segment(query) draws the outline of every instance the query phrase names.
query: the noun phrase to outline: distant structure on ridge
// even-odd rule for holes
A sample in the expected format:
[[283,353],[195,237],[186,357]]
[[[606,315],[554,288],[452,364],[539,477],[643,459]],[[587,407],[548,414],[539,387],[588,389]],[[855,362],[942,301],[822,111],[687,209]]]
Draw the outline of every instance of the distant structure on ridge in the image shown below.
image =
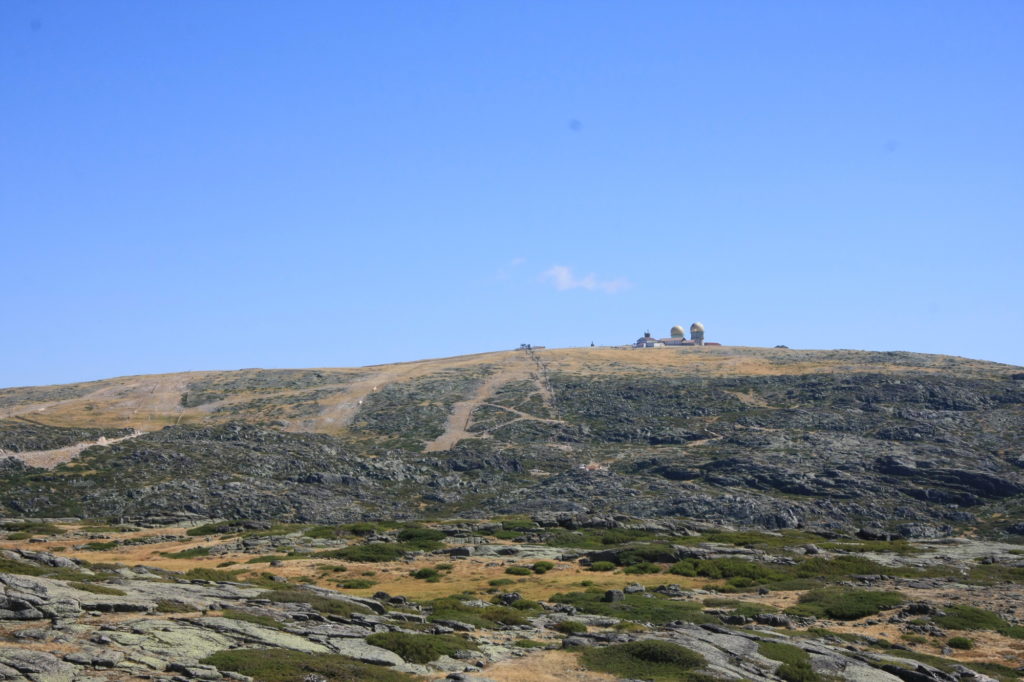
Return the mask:
[[720,343],[710,342],[705,342],[704,338],[705,330],[703,324],[695,321],[690,327],[690,339],[686,340],[684,328],[679,325],[671,327],[669,338],[654,338],[649,331],[632,344],[632,348],[649,348],[671,346],[720,346]]

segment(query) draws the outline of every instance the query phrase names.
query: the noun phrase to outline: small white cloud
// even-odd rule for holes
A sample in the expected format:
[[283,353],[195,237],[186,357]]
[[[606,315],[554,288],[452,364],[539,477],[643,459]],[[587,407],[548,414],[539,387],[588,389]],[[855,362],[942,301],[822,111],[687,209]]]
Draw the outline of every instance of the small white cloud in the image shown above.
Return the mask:
[[526,263],[526,259],[522,257],[517,257],[512,259],[497,269],[496,275],[497,279],[508,279],[515,270]]
[[543,272],[540,277],[541,281],[550,282],[559,291],[565,291],[575,289],[582,289],[592,291],[600,291],[609,294],[613,294],[630,287],[632,282],[622,276],[611,280],[601,280],[593,273],[580,277],[575,276],[569,266],[556,265]]

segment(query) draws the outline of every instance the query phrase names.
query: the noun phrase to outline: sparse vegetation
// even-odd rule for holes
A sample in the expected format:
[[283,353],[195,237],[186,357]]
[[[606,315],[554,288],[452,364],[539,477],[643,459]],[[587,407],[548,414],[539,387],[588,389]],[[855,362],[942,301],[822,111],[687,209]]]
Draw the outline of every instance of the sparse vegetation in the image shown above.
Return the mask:
[[322,676],[334,682],[408,682],[409,677],[383,667],[362,663],[342,655],[305,653],[286,649],[235,649],[217,652],[201,661],[218,669],[243,674],[264,682],[302,682],[312,675]]
[[786,610],[789,614],[843,620],[853,620],[872,615],[886,609],[894,608],[904,602],[903,594],[893,592],[835,588],[809,590],[799,598],[798,604]]
[[410,663],[427,663],[445,655],[450,655],[460,650],[475,650],[479,647],[473,642],[465,638],[453,635],[413,634],[398,632],[373,633],[366,638],[369,644],[391,650]]
[[622,678],[643,679],[668,682],[710,679],[693,673],[707,664],[705,658],[698,653],[674,643],[660,640],[643,640],[622,644],[614,644],[604,647],[585,648],[582,652],[581,661],[589,669],[610,673]]

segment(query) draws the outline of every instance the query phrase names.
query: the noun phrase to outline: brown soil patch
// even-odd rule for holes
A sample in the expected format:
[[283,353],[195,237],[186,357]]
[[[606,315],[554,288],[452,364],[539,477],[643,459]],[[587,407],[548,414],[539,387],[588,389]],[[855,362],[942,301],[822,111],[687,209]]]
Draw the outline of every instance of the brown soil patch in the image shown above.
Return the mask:
[[522,657],[501,662],[485,668],[483,675],[501,682],[612,682],[617,679],[616,676],[584,670],[579,664],[578,655],[569,652],[555,650],[549,651],[545,650]]

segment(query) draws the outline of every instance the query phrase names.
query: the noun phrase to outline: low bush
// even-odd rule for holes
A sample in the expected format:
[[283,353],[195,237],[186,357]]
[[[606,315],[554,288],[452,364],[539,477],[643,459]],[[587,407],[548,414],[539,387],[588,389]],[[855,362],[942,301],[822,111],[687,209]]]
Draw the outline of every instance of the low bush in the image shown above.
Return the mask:
[[371,580],[364,578],[353,578],[351,579],[347,579],[339,582],[339,584],[342,588],[349,589],[366,589],[376,585],[376,581]]
[[460,650],[475,650],[479,647],[472,641],[456,635],[413,634],[400,632],[384,632],[369,635],[366,639],[367,643],[387,649],[397,654],[404,660],[411,663],[425,664],[447,654],[449,656]]
[[433,600],[426,603],[432,610],[429,620],[433,621],[448,620],[454,620],[464,622],[482,628],[495,628],[500,626],[523,625],[527,624],[529,611],[506,606],[500,606],[478,607],[465,604],[461,599],[454,597],[448,597]]
[[625,595],[623,600],[614,602],[604,602],[604,591],[595,591],[562,593],[553,595],[549,601],[574,605],[581,612],[661,625],[676,620],[698,623],[720,622],[718,618],[702,612],[701,604],[696,602],[671,600],[659,597],[631,595]]
[[439,571],[433,568],[428,568],[424,567],[410,572],[411,577],[418,579],[426,580],[435,582],[439,581],[441,575]]
[[494,579],[489,581],[488,584],[493,587],[499,587],[515,583],[515,581],[510,579],[504,578]]
[[191,612],[197,610],[194,606],[189,605],[173,600],[157,600],[155,611],[158,613],[182,613]]
[[935,623],[945,628],[960,630],[990,630],[1013,638],[1024,639],[1024,626],[1013,625],[1009,623],[996,613],[976,607],[964,605],[955,605],[945,609],[945,615],[933,617]]
[[399,542],[403,543],[416,550],[432,551],[438,549],[442,546],[442,540],[446,537],[443,532],[435,529],[420,527],[409,527],[401,530],[398,535]]
[[558,623],[553,626],[553,629],[561,633],[569,635],[577,634],[587,632],[588,628],[585,624],[578,621],[571,620],[567,620]]
[[280,603],[307,603],[315,610],[322,613],[347,617],[354,613],[360,613],[369,614],[370,612],[367,608],[344,601],[321,596],[311,591],[300,589],[285,589],[269,590],[260,594],[260,598]]
[[532,569],[534,573],[541,574],[545,573],[549,571],[555,567],[554,563],[550,561],[537,561],[532,565]]
[[409,551],[409,547],[400,543],[366,543],[329,551],[317,553],[315,557],[341,559],[354,562],[386,562],[399,560]]
[[543,648],[547,645],[545,643],[530,639],[518,639],[513,642],[514,646],[522,648]]
[[120,544],[116,541],[109,541],[107,542],[90,542],[85,544],[81,549],[88,551],[108,551],[117,548]]
[[59,535],[65,532],[63,529],[49,522],[39,522],[26,521],[22,522],[10,522],[3,524],[2,528],[6,531],[27,533],[30,535]]
[[609,561],[599,561],[591,563],[587,570],[594,572],[603,572],[612,571],[616,569],[616,565]]
[[222,534],[233,532],[239,530],[239,524],[227,522],[225,523],[212,523],[202,525],[186,530],[186,535],[193,537],[209,535]]
[[307,529],[302,533],[307,537],[318,539],[336,539],[345,533],[343,527],[334,525],[319,525]]
[[128,594],[125,591],[115,588],[95,583],[77,582],[69,582],[67,585],[76,589],[96,594],[116,596],[125,596]]
[[522,611],[529,611],[538,612],[544,609],[539,602],[526,599],[519,599],[509,605],[513,608]]
[[204,557],[209,555],[210,551],[208,547],[196,547],[176,552],[170,552],[160,553],[165,557],[175,559],[187,559],[191,558]]
[[530,568],[523,566],[510,566],[505,569],[506,574],[523,576],[530,575],[534,572]]
[[968,650],[972,649],[974,645],[973,640],[966,637],[957,636],[949,639],[947,643],[952,648],[964,650]]
[[758,652],[763,656],[783,663],[775,671],[776,675],[787,682],[818,682],[822,678],[812,670],[809,654],[801,648],[785,643],[764,641],[759,643]]
[[628,574],[657,574],[662,572],[662,567],[658,564],[650,562],[642,562],[627,566],[623,569],[623,573]]
[[704,676],[694,675],[695,671],[705,666],[707,662],[702,655],[675,643],[659,640],[643,640],[621,644],[614,644],[604,647],[583,648],[581,659],[584,666],[590,669],[608,673],[624,678],[666,681],[708,679]]
[[237,581],[239,574],[245,572],[242,570],[234,570],[228,571],[219,569],[207,568],[192,568],[184,574],[185,578],[191,580],[202,580],[214,582],[232,582]]
[[225,609],[222,613],[222,617],[231,619],[238,620],[276,629],[282,629],[283,625],[271,616],[256,614],[236,609]]
[[216,666],[219,670],[239,673],[266,682],[300,682],[313,676],[325,677],[333,682],[408,682],[408,676],[380,666],[362,663],[348,657],[335,654],[313,654],[284,649],[234,649],[219,651],[201,661],[205,664]]
[[902,594],[894,592],[833,588],[810,590],[803,594],[796,605],[787,609],[786,613],[801,616],[808,616],[846,620],[854,620],[876,614],[883,610],[894,608],[905,601]]

